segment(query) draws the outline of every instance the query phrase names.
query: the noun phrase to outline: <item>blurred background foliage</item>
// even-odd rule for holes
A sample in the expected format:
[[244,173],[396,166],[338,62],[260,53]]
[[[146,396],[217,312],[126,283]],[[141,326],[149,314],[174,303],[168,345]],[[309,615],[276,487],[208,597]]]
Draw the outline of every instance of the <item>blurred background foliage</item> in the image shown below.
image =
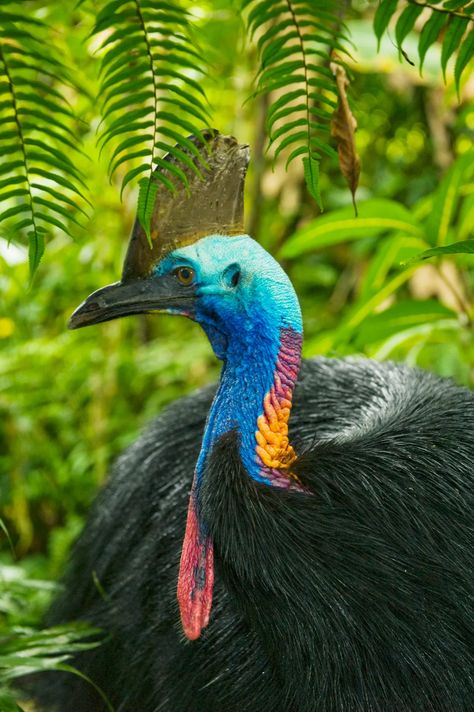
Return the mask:
[[[322,215],[307,187],[301,165],[295,161],[285,171],[285,152],[273,163],[265,121],[269,98],[265,93],[249,101],[258,67],[256,47],[249,42],[238,4],[228,0],[201,0],[181,3],[191,12],[193,30],[210,68],[200,79],[209,101],[212,125],[252,146],[252,158],[247,185],[246,208],[248,232],[283,262],[301,299],[305,326],[305,355],[357,355],[406,361],[472,386],[474,382],[473,299],[474,255],[464,252],[418,259],[425,250],[474,239],[474,163],[472,151],[474,131],[474,75],[466,70],[457,96],[453,75],[456,52],[449,61],[445,82],[441,69],[442,34],[427,51],[422,74],[399,53],[392,33],[404,3],[400,2],[378,49],[372,22],[378,3],[354,0],[345,20],[354,46],[346,63],[351,76],[349,99],[358,124],[357,147],[362,163],[357,199],[359,217],[355,219],[349,192],[335,156],[327,159],[319,182],[325,208]],[[195,324],[174,318],[149,316],[116,321],[85,331],[67,332],[68,315],[92,290],[118,279],[136,207],[137,189],[129,186],[120,200],[120,187],[130,164],[119,166],[109,182],[108,165],[113,149],[98,149],[100,78],[92,3],[14,2],[48,23],[49,41],[64,57],[73,81],[61,88],[75,115],[73,131],[82,138],[83,150],[73,156],[74,164],[87,178],[89,207],[82,227],[70,225],[71,239],[53,225],[44,258],[31,282],[26,245],[10,237],[7,219],[0,240],[0,515],[10,535],[12,548],[4,531],[0,586],[11,603],[0,610],[0,635],[12,622],[37,620],[48,596],[49,585],[31,584],[33,578],[55,579],[62,570],[69,547],[80,530],[89,507],[116,456],[167,403],[217,377],[219,368],[203,333]],[[422,12],[404,43],[406,56],[415,60],[424,18]],[[18,613],[19,598],[31,602],[28,606]]]

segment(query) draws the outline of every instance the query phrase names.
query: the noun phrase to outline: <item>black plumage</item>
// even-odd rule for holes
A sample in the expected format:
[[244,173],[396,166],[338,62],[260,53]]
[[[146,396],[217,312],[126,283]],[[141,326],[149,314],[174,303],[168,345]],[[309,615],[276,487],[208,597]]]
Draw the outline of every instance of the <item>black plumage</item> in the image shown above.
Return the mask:
[[[474,709],[474,576],[472,571],[474,415],[474,393],[428,373],[395,364],[320,358],[303,363],[295,394],[289,433],[299,455],[294,470],[311,495],[262,485],[248,477],[241,464],[236,431],[222,435],[208,458],[201,503],[215,544],[216,584],[211,622],[197,641],[186,641],[181,630],[176,599],[176,580],[190,486],[214,389],[210,387],[169,407],[119,460],[75,548],[64,583],[64,591],[50,611],[48,622],[84,619],[102,628],[108,636],[102,647],[80,654],[73,662],[105,691],[119,712],[470,712]],[[46,673],[39,685],[38,697],[61,712],[99,712],[104,708],[95,690],[85,682],[69,675]]]

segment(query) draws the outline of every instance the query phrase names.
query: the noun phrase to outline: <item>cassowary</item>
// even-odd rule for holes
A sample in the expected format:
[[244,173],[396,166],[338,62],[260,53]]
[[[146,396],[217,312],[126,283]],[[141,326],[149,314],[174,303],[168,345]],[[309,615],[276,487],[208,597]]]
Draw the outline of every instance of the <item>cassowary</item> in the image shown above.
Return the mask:
[[[151,246],[137,220],[120,282],[96,291],[73,313],[72,329],[131,314],[157,311],[183,315],[200,323],[223,366],[220,382],[170,406],[119,460],[73,552],[63,591],[48,616],[51,623],[81,619],[100,627],[107,636],[101,647],[79,654],[73,663],[105,692],[118,712],[474,712],[474,627],[473,520],[474,394],[446,380],[398,364],[319,358],[301,363],[302,323],[298,301],[290,281],[275,260],[242,231],[243,186],[249,151],[231,138],[209,131],[187,156],[205,173],[202,181],[188,168],[191,196],[176,182],[175,159],[168,155],[169,168],[162,174],[178,188],[173,195],[159,188],[151,224]],[[40,699],[60,712],[96,712],[105,709],[93,686],[68,674],[45,674]]]

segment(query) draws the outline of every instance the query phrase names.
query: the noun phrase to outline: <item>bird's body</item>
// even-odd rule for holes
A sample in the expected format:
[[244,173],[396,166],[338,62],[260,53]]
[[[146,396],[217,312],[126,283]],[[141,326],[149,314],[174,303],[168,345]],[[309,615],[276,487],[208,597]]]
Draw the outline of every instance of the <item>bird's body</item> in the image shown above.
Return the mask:
[[[474,419],[474,393],[432,375],[392,364],[318,359],[305,364],[300,374],[302,323],[297,297],[285,272],[264,249],[230,225],[229,236],[211,232],[182,242],[151,252],[143,234],[135,232],[122,281],[93,293],[71,317],[75,327],[151,310],[182,314],[200,323],[224,369],[215,395],[210,389],[173,405],[123,458],[98,501],[73,556],[65,591],[52,609],[50,622],[85,619],[108,633],[107,643],[80,656],[75,662],[107,695],[120,712],[474,712],[474,577],[472,572]],[[82,680],[57,679],[47,684],[49,697],[60,712],[97,712],[102,709],[97,693]],[[242,171],[242,148],[211,135],[216,144],[210,181],[222,176],[223,158]],[[240,202],[223,192],[231,211]],[[167,215],[164,204],[156,215]]]
[[[109,696],[119,712],[441,712],[471,712],[474,708],[473,656],[474,580],[472,569],[472,455],[474,451],[474,394],[427,373],[392,364],[320,358],[304,363],[295,393],[289,436],[301,454],[297,470],[312,496],[254,482],[242,468],[235,436],[222,436],[208,465],[203,505],[215,543],[216,587],[210,624],[197,642],[186,641],[180,629],[176,583],[190,484],[214,390],[210,387],[171,406],[122,457],[93,510],[72,559],[63,594],[50,615],[51,622],[82,618],[103,628],[111,637],[105,645],[83,654],[76,662]],[[67,674],[45,677],[46,699],[57,702],[60,712],[102,712],[101,700],[90,685]]]

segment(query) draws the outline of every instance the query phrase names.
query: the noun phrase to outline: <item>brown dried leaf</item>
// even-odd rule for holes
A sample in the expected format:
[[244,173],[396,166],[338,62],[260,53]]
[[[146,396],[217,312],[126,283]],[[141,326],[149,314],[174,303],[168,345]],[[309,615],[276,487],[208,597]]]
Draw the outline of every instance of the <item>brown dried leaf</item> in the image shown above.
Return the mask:
[[338,93],[338,104],[331,121],[331,135],[336,139],[339,159],[340,169],[346,180],[351,191],[354,208],[357,216],[357,207],[355,201],[355,194],[358,184],[360,172],[360,159],[357,153],[355,141],[355,134],[357,123],[349,106],[346,89],[349,83],[344,67],[339,64],[331,63],[330,68],[336,78]]

